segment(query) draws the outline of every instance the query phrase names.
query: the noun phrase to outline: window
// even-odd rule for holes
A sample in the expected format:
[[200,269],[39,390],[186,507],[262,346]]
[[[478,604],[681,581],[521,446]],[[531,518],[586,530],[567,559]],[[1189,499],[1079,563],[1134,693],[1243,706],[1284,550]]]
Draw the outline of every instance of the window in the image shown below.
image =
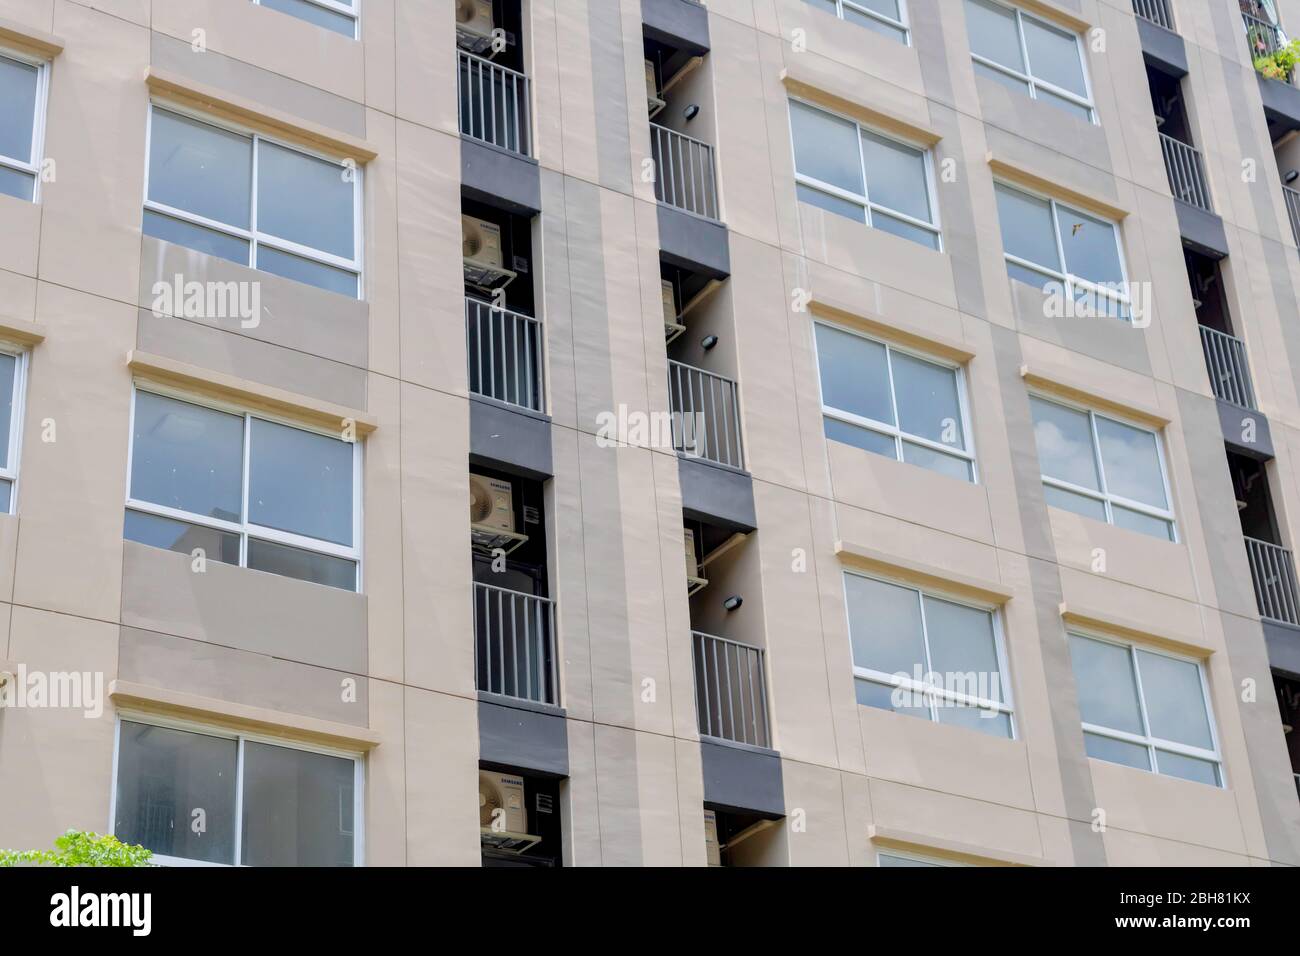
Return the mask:
[[955,861],[947,861],[901,851],[879,851],[877,857],[879,867],[956,867],[964,865]]
[[1096,314],[1130,320],[1132,311],[1118,229],[1115,224],[1050,199],[1040,198],[998,182],[995,186],[1001,231],[1008,274],[1015,279],[1085,304]]
[[993,612],[924,593],[918,590],[849,572],[845,574],[846,598],[858,704],[1013,738],[1012,710],[997,616]]
[[800,102],[790,101],[790,111],[798,198],[802,201],[937,250],[941,247],[929,152],[865,130],[856,123]]
[[359,296],[361,271],[358,232],[361,172],[353,166],[319,157],[254,135],[232,131],[154,106],[151,113],[146,197],[143,226],[146,235],[354,298]]
[[124,534],[128,540],[188,554],[201,547],[205,558],[348,590],[358,589],[360,521],[360,450],[358,444],[247,414],[220,410],[137,389],[134,402],[128,498]]
[[18,462],[21,445],[22,415],[26,361],[25,354],[0,351],[0,514],[10,514],[14,512],[18,474]]
[[817,357],[820,375],[825,432],[827,438],[967,481],[975,481],[975,469],[966,417],[964,380],[960,369],[930,361],[865,337],[819,322],[814,325]]
[[40,174],[48,65],[0,52],[0,193],[23,200],[35,201],[39,198]]
[[298,748],[211,729],[194,730],[122,718],[118,723],[113,810],[114,836],[127,843],[143,845],[167,863],[270,866],[354,866],[361,858],[360,798],[363,791],[362,761],[354,755]]
[[1045,101],[1091,123],[1096,122],[1080,37],[1020,10],[992,0],[966,0],[966,17],[975,72],[1038,100]]
[[833,14],[842,19],[882,34],[906,45],[910,43],[909,31],[907,26],[905,0],[807,0],[812,6]]
[[1069,638],[1073,672],[1077,683],[1086,753],[1093,758],[1216,786],[1223,786],[1221,763],[1208,702],[1208,691],[1201,662],[1073,633]]
[[253,2],[271,9],[277,10],[351,38],[357,38],[358,16],[357,5],[360,0],[253,0]]
[[1155,432],[1086,410],[1031,396],[1030,401],[1046,503],[1097,520],[1170,541],[1177,540],[1160,439]]

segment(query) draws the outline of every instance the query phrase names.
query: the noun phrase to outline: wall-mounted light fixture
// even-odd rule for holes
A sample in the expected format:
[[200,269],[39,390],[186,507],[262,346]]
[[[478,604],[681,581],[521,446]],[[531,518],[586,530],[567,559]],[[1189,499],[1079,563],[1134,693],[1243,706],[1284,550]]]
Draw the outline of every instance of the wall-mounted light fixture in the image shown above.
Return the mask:
[[690,121],[696,118],[700,111],[700,107],[696,104],[691,103],[683,111],[683,115],[686,121]]
[[719,342],[718,336],[712,334],[705,337],[701,342],[701,347],[706,351],[712,350]]
[[1298,179],[1300,179],[1300,170],[1292,169],[1284,175],[1284,182],[1288,185],[1295,182]]
[[734,611],[741,607],[743,603],[743,598],[739,595],[731,595],[723,601],[723,606],[726,611]]

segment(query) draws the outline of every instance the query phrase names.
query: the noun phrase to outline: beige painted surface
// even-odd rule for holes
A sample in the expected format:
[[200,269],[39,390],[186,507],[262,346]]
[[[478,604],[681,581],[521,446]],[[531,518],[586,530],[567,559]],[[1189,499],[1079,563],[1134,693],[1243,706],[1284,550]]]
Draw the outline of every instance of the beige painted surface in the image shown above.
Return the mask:
[[[911,0],[913,46],[901,46],[793,0],[709,0],[713,54],[674,96],[702,105],[696,121],[664,120],[716,145],[733,276],[693,321],[681,354],[737,380],[760,529],[715,565],[710,588],[688,601],[681,562],[681,492],[671,449],[602,447],[594,437],[602,410],[660,411],[667,401],[653,188],[639,174],[650,147],[643,112],[639,0],[527,0],[526,50],[543,205],[533,252],[539,317],[545,322],[555,477],[546,490],[570,766],[560,797],[566,865],[703,865],[703,788],[693,688],[691,626],[766,649],[774,739],[782,754],[787,819],[749,842],[736,859],[754,865],[875,865],[876,832],[983,861],[1141,865],[1300,864],[1300,824],[1233,505],[1144,80],[1135,24],[1126,1],[1090,0],[1057,5],[1108,31],[1108,53],[1088,55],[1100,121],[1095,127],[973,75],[960,3]],[[457,264],[460,150],[450,5],[367,0],[359,43],[250,3],[221,0],[0,0],[0,16],[64,40],[52,67],[45,152],[58,166],[38,205],[0,197],[0,320],[41,324],[46,339],[31,349],[17,515],[0,518],[0,659],[35,669],[90,670],[133,683],[367,728],[380,740],[366,757],[367,863],[476,866],[477,714],[464,500],[469,437],[462,283]],[[365,593],[357,597],[227,566],[192,575],[186,558],[121,542],[131,384],[124,356],[133,348],[367,413],[377,424],[363,448]],[[365,297],[355,302],[140,237],[149,67],[170,71],[303,124],[367,143],[379,154],[364,168]],[[1231,0],[1179,5],[1190,60],[1189,107],[1231,249],[1226,290],[1278,451],[1271,486],[1287,542],[1300,538],[1300,338],[1295,331],[1300,273],[1254,79]],[[955,581],[988,580],[999,592],[1018,734],[1011,742],[856,705],[838,543],[849,541]],[[1203,650],[1228,786],[1218,790],[1096,762],[1085,757],[1061,605],[1114,611],[1131,631],[1177,636]],[[859,317],[863,326],[964,356],[979,484],[962,483],[825,440],[806,297]],[[1047,381],[1162,420],[1180,543],[1162,543],[1044,506],[1028,413],[1023,366]],[[795,201],[787,103],[789,88],[934,140],[945,251],[929,250]],[[1148,330],[1046,319],[1039,292],[1005,278],[992,182],[994,168],[1121,211],[1129,277],[1152,284],[1155,320]],[[66,711],[0,711],[0,845],[43,845],[69,825],[102,830],[109,819],[114,713],[93,720]],[[150,315],[153,283],[175,274],[262,282],[264,314],[257,329]],[[338,700],[339,679],[360,678],[358,703]],[[1283,18],[1300,25],[1300,0],[1284,0]],[[719,602],[735,592],[746,604],[728,616]],[[1253,679],[1261,701],[1244,703],[1239,688]],[[1258,160],[1257,182],[1239,176],[1245,159]]]

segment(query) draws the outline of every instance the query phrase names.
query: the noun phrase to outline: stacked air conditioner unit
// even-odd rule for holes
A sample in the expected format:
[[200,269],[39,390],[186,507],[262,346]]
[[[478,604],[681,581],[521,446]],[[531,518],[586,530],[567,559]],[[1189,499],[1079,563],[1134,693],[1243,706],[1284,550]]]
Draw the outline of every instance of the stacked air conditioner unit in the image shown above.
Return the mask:
[[690,528],[684,528],[684,546],[688,587],[688,596],[703,590],[709,583],[707,579],[702,576],[699,561],[697,556],[694,531]]
[[646,59],[644,63],[649,118],[653,118],[667,106],[666,101],[661,98],[655,67],[652,60]]
[[465,280],[467,284],[487,292],[504,287],[517,276],[515,272],[505,268],[501,232],[501,227],[494,223],[462,214],[462,246]]
[[527,541],[527,536],[518,532],[515,518],[514,499],[514,488],[510,482],[470,473],[470,516],[471,540],[475,547],[486,552],[494,552],[499,549],[509,553]]
[[497,850],[522,854],[540,842],[540,837],[528,834],[525,783],[521,777],[497,772],[479,771],[480,834],[482,844]]
[[456,32],[458,46],[474,54],[490,54],[492,50],[493,33],[495,26],[492,0],[455,0]]
[[662,305],[666,344],[670,343],[685,331],[685,326],[682,322],[677,310],[674,285],[670,280],[664,279],[661,283],[661,289]]

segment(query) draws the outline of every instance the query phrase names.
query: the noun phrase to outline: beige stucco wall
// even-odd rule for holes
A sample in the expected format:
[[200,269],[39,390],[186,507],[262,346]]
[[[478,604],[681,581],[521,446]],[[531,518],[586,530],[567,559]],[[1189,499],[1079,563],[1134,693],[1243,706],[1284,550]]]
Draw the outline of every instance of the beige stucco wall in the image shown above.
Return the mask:
[[[1128,0],[1040,1],[1105,31],[1105,51],[1088,54],[1100,124],[1091,127],[973,76],[961,5],[954,0],[909,0],[914,45],[906,48],[790,0],[708,0],[713,51],[686,91],[706,107],[689,131],[716,144],[733,275],[698,325],[724,340],[709,361],[739,380],[759,530],[719,565],[719,580],[696,599],[696,626],[766,647],[789,821],[745,851],[753,863],[872,865],[873,834],[959,858],[1052,864],[1300,863],[1300,822],[1154,126]],[[0,197],[0,319],[39,322],[46,336],[31,354],[18,515],[0,518],[0,659],[36,669],[77,670],[370,729],[380,740],[366,759],[367,863],[475,865],[477,737],[464,487],[469,438],[462,284],[457,265],[460,165],[450,4],[367,0],[359,44],[238,0],[0,0],[0,18],[63,39],[52,70],[45,151],[58,165],[39,206]],[[638,173],[646,155],[639,0],[524,0],[543,209],[534,260],[547,346],[555,473],[548,497],[571,771],[562,795],[567,864],[703,865],[703,817],[676,459],[669,449],[603,448],[594,440],[600,411],[667,407],[654,192]],[[190,575],[185,558],[122,543],[131,381],[125,354],[135,348],[369,413],[378,424],[364,445],[365,594],[343,595],[237,568]],[[364,167],[366,296],[356,303],[262,275],[267,316],[258,329],[150,315],[152,282],[181,268],[223,281],[250,272],[140,236],[150,66],[370,145],[378,156]],[[1230,304],[1277,447],[1273,494],[1291,544],[1300,528],[1299,269],[1256,88],[1232,0],[1179,5],[1197,136],[1230,243]],[[859,707],[853,694],[840,541],[860,542],[905,564],[999,588],[1018,730],[1012,742]],[[980,484],[960,484],[823,439],[810,313],[790,308],[804,294],[851,308],[876,324],[958,345],[965,353]],[[1204,650],[1228,787],[1219,791],[1087,759],[1084,753],[1061,607],[1109,610],[1130,624]],[[936,159],[956,172],[937,186],[946,251],[937,253],[796,203],[783,72],[937,134]],[[1022,367],[1162,417],[1181,543],[1164,544],[1047,508],[1042,501]],[[1063,327],[1005,278],[989,155],[1120,209],[1129,276],[1155,289],[1151,328]],[[0,711],[0,844],[42,846],[65,828],[108,826],[114,712],[94,721],[60,711]],[[363,687],[355,705],[338,702],[337,681],[354,675]],[[730,619],[715,604],[735,591],[749,596]],[[1283,0],[1284,16],[1300,25],[1300,0]],[[208,53],[190,52],[194,29],[204,30]],[[1242,182],[1245,159],[1258,160],[1258,180]]]

